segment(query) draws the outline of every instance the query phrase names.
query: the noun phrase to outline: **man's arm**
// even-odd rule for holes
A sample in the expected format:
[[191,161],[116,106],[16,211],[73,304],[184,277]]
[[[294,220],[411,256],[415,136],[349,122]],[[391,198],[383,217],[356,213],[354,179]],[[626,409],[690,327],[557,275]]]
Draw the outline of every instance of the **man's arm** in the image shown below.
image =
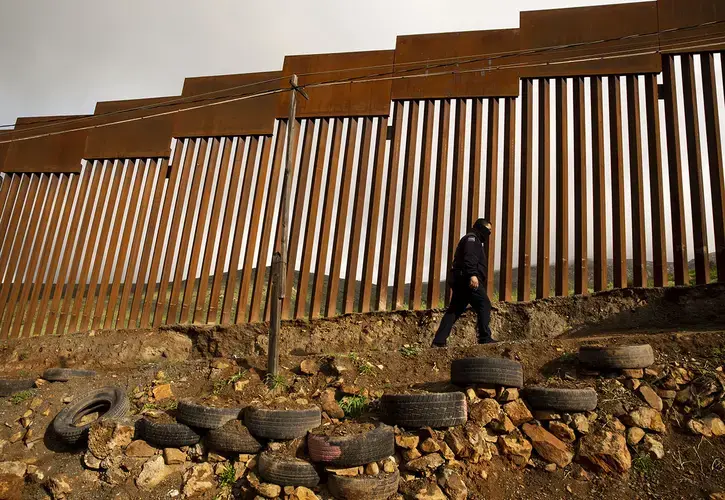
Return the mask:
[[480,242],[473,236],[467,236],[464,244],[463,253],[463,270],[469,281],[469,286],[472,288],[478,288],[478,268],[480,255]]

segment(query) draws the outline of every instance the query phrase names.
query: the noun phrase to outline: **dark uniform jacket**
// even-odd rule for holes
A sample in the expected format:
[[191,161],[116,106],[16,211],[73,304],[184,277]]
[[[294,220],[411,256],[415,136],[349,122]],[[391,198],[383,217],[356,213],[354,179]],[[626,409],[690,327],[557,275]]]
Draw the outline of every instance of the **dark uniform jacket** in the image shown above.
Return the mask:
[[477,276],[481,285],[486,283],[488,271],[487,244],[487,240],[485,243],[474,233],[469,233],[464,236],[457,245],[455,252],[451,270],[449,274],[449,284],[451,287],[462,286],[467,286],[472,276]]

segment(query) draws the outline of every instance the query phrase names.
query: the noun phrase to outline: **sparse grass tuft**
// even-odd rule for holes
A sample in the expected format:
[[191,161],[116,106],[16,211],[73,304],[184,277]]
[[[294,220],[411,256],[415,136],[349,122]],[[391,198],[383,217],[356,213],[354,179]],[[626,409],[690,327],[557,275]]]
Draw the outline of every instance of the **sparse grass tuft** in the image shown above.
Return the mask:
[[357,364],[358,363],[361,361],[359,355],[355,352],[351,352],[348,354],[348,358],[353,362]]
[[178,401],[174,400],[168,400],[163,402],[155,403],[145,403],[141,409],[141,413],[148,411],[157,410],[166,411],[173,410],[177,409],[178,405]]
[[417,346],[405,345],[399,349],[399,353],[404,357],[409,358],[416,357],[421,352],[421,348]]
[[341,399],[339,404],[344,413],[347,418],[356,418],[362,415],[366,410],[368,406],[368,400],[363,396],[360,395],[356,396],[347,396]]
[[359,366],[358,371],[360,375],[367,376],[374,376],[375,374],[373,367],[373,365],[368,362],[366,362]]
[[285,389],[289,386],[286,379],[283,375],[279,374],[278,375],[266,374],[265,381],[270,390]]
[[234,466],[231,464],[224,468],[220,475],[219,474],[220,488],[230,487],[229,488],[233,487],[236,480],[235,475],[236,477],[236,472]]
[[25,401],[33,396],[34,392],[31,390],[24,390],[13,395],[10,399],[12,404],[17,405]]
[[640,454],[632,460],[632,464],[634,469],[642,475],[646,476],[650,474],[654,471],[655,467],[655,463],[653,459],[647,454]]
[[246,372],[242,370],[238,372],[230,377],[231,378],[218,380],[214,382],[213,395],[217,395],[228,385],[232,385],[236,382],[241,379],[245,376]]

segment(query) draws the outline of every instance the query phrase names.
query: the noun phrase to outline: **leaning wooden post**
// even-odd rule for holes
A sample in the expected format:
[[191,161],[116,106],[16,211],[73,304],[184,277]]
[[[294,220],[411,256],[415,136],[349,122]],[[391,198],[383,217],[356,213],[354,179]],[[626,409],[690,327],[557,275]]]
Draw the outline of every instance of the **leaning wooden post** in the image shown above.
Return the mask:
[[306,93],[298,88],[298,75],[292,75],[290,82],[291,86],[289,115],[287,125],[285,167],[283,177],[283,188],[279,216],[281,220],[280,251],[274,254],[272,262],[272,292],[271,317],[268,347],[268,375],[270,385],[273,379],[278,373],[278,346],[281,321],[281,310],[282,302],[285,298],[288,250],[289,200],[291,185],[291,176],[293,157],[292,147],[296,126],[296,95],[299,90],[307,99]]
[[282,260],[280,252],[275,252],[272,259],[272,287],[271,296],[274,301],[271,308],[271,318],[268,348],[268,383],[271,385],[278,372],[278,343],[281,321],[281,300],[279,295],[284,293],[280,286],[282,277],[281,266]]

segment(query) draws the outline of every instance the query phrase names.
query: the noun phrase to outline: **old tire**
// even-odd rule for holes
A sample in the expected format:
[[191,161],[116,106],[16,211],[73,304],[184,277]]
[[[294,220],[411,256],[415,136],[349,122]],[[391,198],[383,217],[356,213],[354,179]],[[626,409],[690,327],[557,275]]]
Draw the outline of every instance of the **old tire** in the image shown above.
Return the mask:
[[256,408],[248,408],[245,412],[244,421],[251,434],[261,438],[279,440],[289,440],[305,436],[308,431],[321,425],[321,410],[317,407],[303,410],[276,410]]
[[92,370],[81,370],[62,368],[50,368],[43,373],[42,378],[48,381],[55,382],[66,382],[72,378],[83,377],[91,377],[96,375],[96,372]]
[[530,407],[536,410],[555,410],[567,412],[588,411],[594,410],[597,406],[598,397],[596,392],[593,388],[577,389],[532,387],[524,389],[523,396]]
[[219,408],[201,405],[196,404],[188,401],[180,401],[177,408],[176,415],[178,421],[187,425],[203,429],[218,429],[231,420],[239,419],[242,412],[242,408]]
[[399,473],[397,471],[388,474],[383,473],[373,477],[366,476],[348,477],[334,475],[330,475],[328,479],[328,490],[336,499],[345,500],[356,500],[364,498],[367,500],[385,500],[397,493],[399,482]]
[[439,393],[408,395],[384,395],[381,400],[384,415],[389,423],[403,427],[418,428],[423,427],[442,428],[455,426],[464,424],[467,420],[467,406],[465,396],[461,391],[451,393]]
[[476,358],[468,358],[453,360],[451,367],[451,380],[455,385],[464,386],[482,384],[519,388],[523,387],[523,370],[520,362],[502,358],[478,357]]
[[393,428],[386,425],[381,425],[363,434],[348,436],[325,436],[309,434],[307,440],[309,457],[312,461],[329,465],[341,467],[349,467],[363,465],[381,460],[394,454],[395,450],[394,433]]
[[78,444],[86,438],[92,422],[82,426],[78,426],[74,424],[84,416],[92,413],[99,412],[99,419],[121,419],[127,415],[130,407],[128,399],[124,390],[117,387],[106,387],[88,393],[78,398],[59,412],[53,420],[52,428],[58,438],[67,444],[72,445]]
[[320,478],[314,466],[310,463],[300,459],[275,456],[263,451],[258,458],[258,468],[260,477],[265,481],[274,484],[282,486],[303,486],[309,488],[315,487],[319,483]]
[[20,379],[18,380],[0,380],[0,397],[10,396],[18,392],[30,389],[35,387],[35,381],[31,379]]
[[208,431],[204,438],[205,444],[211,449],[216,451],[232,453],[255,454],[261,450],[262,446],[260,442],[252,436],[248,429],[238,420],[231,420],[218,429]]
[[583,364],[590,367],[600,369],[635,369],[646,368],[654,363],[654,353],[652,347],[648,344],[643,345],[602,347],[590,346],[584,346],[580,347],[578,354],[579,361]]
[[201,436],[193,429],[186,425],[178,423],[159,423],[153,422],[147,419],[142,419],[137,422],[137,432],[140,438],[160,448],[176,448],[184,446],[192,446],[196,444],[201,440]]

